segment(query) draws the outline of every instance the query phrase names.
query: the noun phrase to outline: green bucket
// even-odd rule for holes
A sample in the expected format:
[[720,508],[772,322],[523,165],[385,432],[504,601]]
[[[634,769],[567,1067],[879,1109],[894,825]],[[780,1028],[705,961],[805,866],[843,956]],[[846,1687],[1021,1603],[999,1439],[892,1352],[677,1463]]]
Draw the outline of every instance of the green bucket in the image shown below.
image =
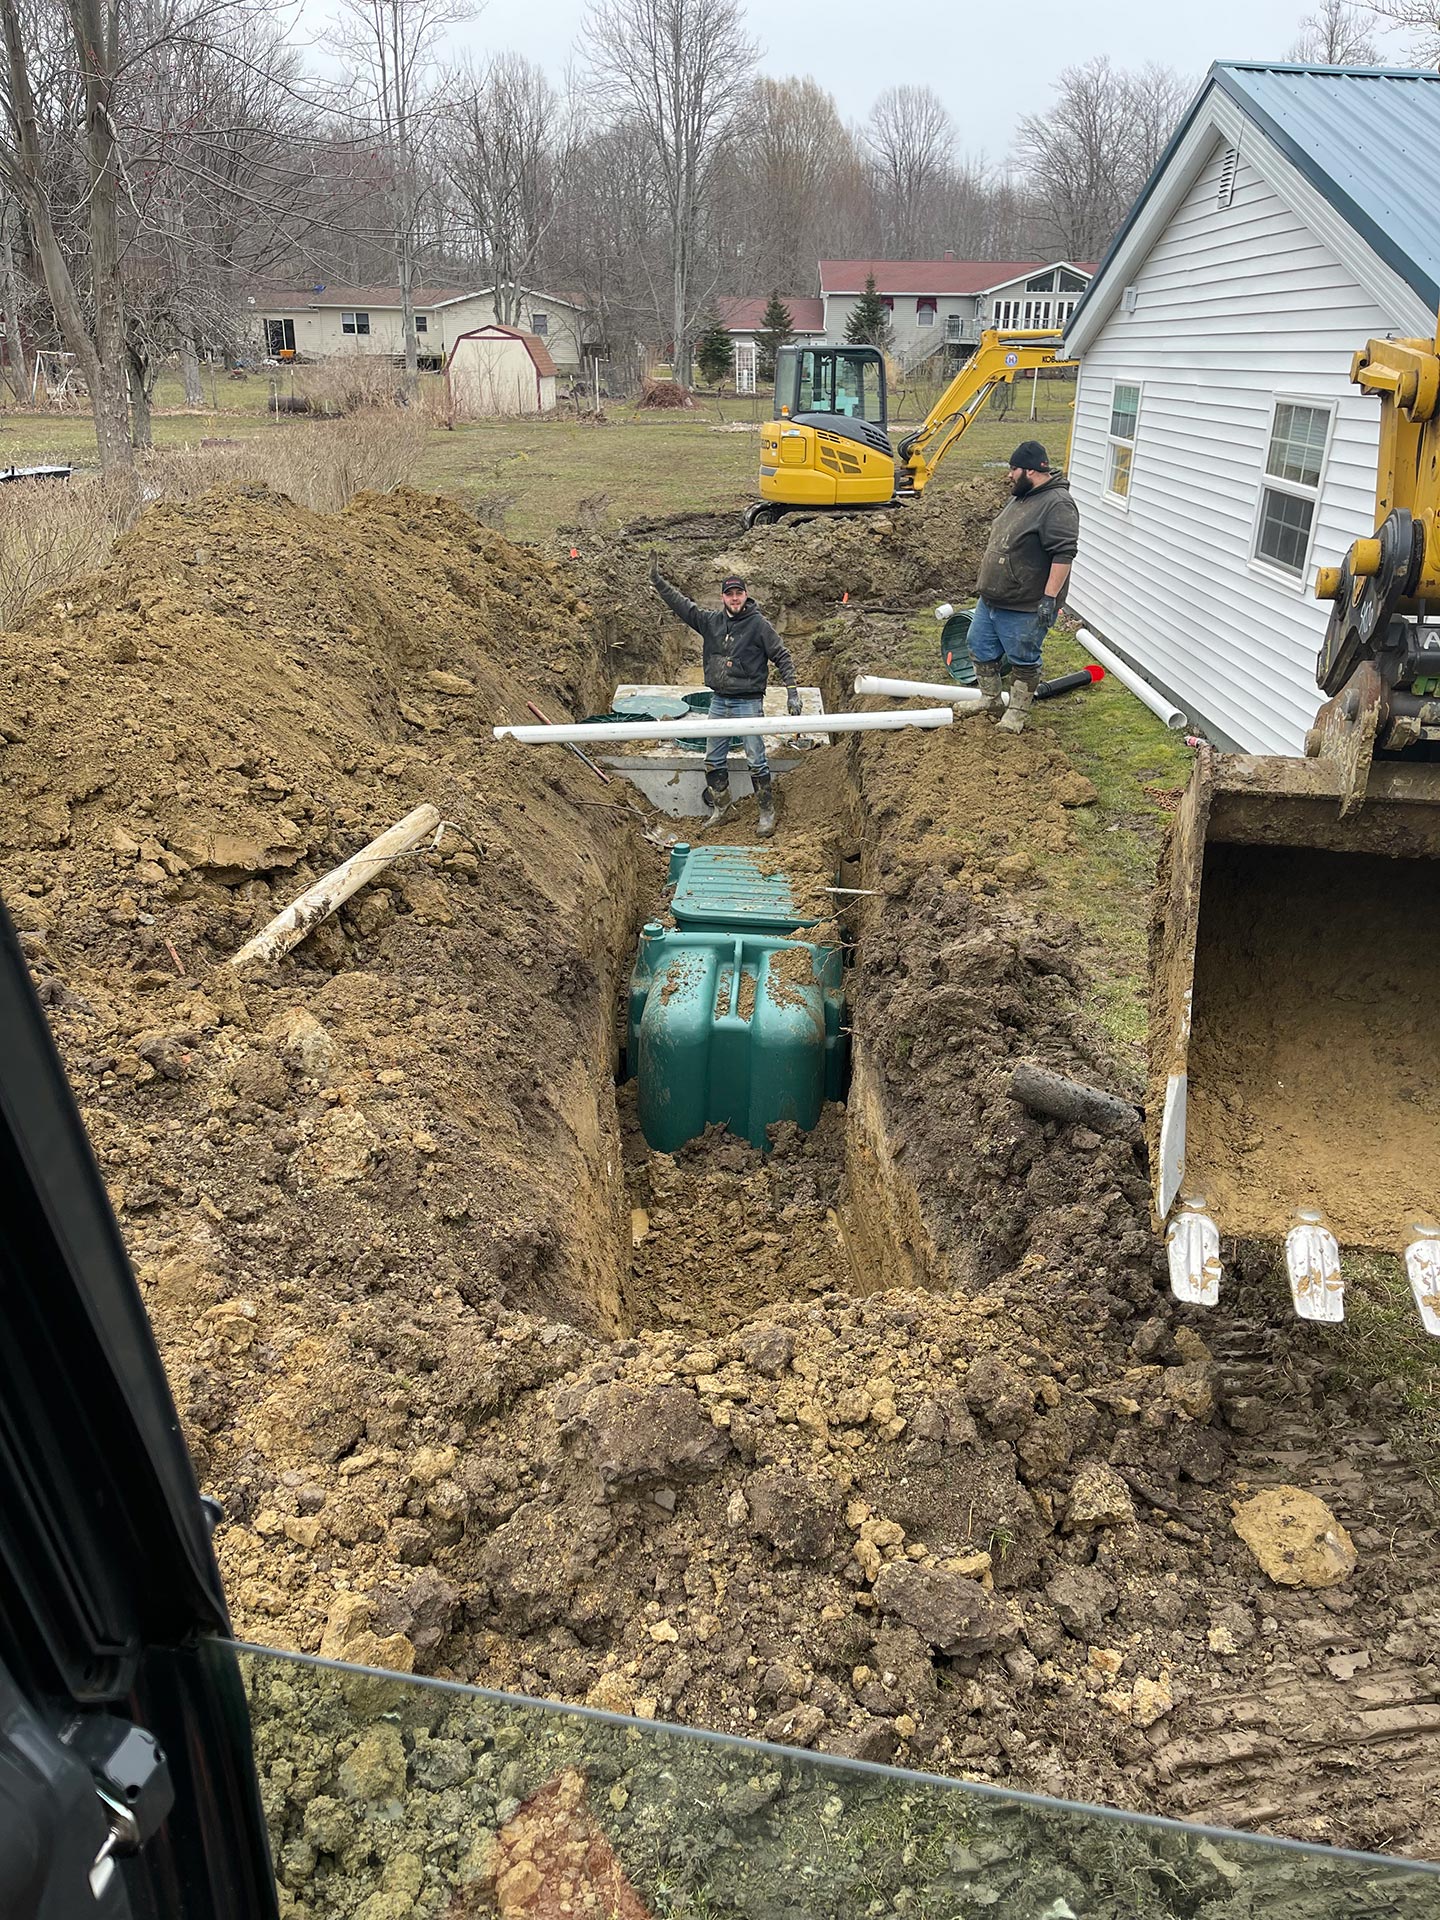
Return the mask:
[[942,659],[951,680],[961,685],[972,686],[977,683],[974,668],[968,648],[968,635],[975,608],[956,611],[945,621],[941,633],[941,649]]

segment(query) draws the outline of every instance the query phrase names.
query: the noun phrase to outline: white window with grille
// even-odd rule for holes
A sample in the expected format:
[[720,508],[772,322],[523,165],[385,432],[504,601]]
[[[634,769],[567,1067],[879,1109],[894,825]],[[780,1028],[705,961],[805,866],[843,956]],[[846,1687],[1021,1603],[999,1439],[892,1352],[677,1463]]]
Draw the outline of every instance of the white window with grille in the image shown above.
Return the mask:
[[1293,583],[1302,584],[1306,578],[1333,417],[1333,407],[1277,397],[1274,407],[1257,509],[1252,554],[1257,565],[1277,572]]
[[342,334],[354,336],[368,336],[370,332],[370,316],[368,311],[344,311],[342,315]]
[[1106,460],[1105,493],[1113,501],[1127,508],[1131,489],[1142,387],[1137,383],[1117,382],[1113,385]]
[[736,394],[752,394],[756,391],[757,375],[757,346],[754,342],[736,341],[734,347],[733,369]]

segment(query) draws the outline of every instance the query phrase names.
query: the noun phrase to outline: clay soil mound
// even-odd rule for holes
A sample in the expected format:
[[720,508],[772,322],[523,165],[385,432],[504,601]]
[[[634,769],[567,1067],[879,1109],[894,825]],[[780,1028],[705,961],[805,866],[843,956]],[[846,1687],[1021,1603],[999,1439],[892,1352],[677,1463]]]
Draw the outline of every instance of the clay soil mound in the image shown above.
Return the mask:
[[[109,571],[81,581],[0,646],[6,808],[0,819],[0,888],[20,928],[144,1287],[203,1482],[227,1508],[220,1546],[239,1622],[265,1637],[315,1646],[338,1581],[348,1585],[367,1561],[397,1564],[378,1480],[395,1481],[396,1443],[443,1437],[493,1396],[474,1304],[545,1300],[582,1326],[613,1319],[628,1225],[612,1175],[620,1139],[596,1084],[609,1085],[614,956],[625,952],[642,845],[592,776],[568,755],[494,743],[488,729],[535,697],[557,710],[593,697],[583,611],[551,564],[481,528],[458,507],[410,494],[360,500],[340,517],[316,516],[264,491],[154,509],[120,545]],[[240,980],[224,963],[245,938],[319,874],[426,799],[450,822],[438,850],[401,861],[276,967]],[[329,1588],[312,1629],[287,1593],[299,1572],[261,1542],[304,1518],[305,1575]],[[337,1495],[321,1528],[296,1494],[319,1476]]]

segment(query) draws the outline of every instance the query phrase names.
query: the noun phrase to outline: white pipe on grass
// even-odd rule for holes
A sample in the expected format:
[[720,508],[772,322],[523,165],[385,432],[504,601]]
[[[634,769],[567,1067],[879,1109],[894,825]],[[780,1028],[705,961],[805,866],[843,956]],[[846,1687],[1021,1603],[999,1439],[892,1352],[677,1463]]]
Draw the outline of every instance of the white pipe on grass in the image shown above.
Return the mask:
[[503,725],[492,728],[495,739],[511,738],[532,744],[561,744],[571,742],[595,742],[616,745],[636,741],[726,738],[750,735],[810,735],[952,726],[954,714],[949,706],[943,708],[911,709],[899,712],[807,714],[799,717],[780,716],[716,719],[697,713],[694,718],[659,721],[565,723],[552,725]]
[[955,705],[972,704],[981,700],[982,696],[978,687],[916,681],[863,674],[854,681],[854,692],[858,695],[880,695],[898,698],[914,697],[946,701]]
[[1172,731],[1183,732],[1189,724],[1187,716],[1084,627],[1076,632],[1076,639],[1108,672],[1131,692]]

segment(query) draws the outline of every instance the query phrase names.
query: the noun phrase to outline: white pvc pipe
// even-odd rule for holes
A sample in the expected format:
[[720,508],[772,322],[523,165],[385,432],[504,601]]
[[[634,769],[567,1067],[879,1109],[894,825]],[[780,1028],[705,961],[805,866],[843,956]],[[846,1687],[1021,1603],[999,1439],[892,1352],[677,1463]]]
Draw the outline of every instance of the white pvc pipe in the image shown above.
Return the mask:
[[492,728],[495,739],[511,738],[528,743],[602,742],[617,745],[639,740],[707,739],[753,735],[805,735],[943,727],[953,725],[953,710],[946,708],[912,709],[898,712],[806,714],[797,718],[784,716],[720,719],[697,713],[693,719],[656,721],[567,723],[552,725],[505,725]]
[[1172,731],[1183,732],[1189,724],[1188,717],[1090,632],[1082,627],[1076,633],[1076,639],[1109,673],[1130,691]]
[[945,701],[955,704],[971,704],[981,700],[982,695],[978,687],[923,682],[863,674],[854,681],[854,692],[858,695],[880,695],[899,698],[914,697]]

